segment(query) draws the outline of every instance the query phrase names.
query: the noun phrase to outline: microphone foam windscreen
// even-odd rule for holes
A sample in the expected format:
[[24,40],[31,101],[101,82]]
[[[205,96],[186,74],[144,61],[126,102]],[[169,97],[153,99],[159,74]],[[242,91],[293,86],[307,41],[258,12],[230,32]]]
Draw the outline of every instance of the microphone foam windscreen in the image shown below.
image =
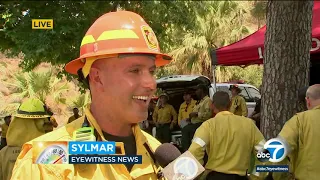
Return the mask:
[[161,145],[160,145],[156,150],[154,154],[155,158],[158,162],[160,166],[164,168],[165,167],[170,163],[176,159],[181,155],[181,153],[178,148],[177,148],[173,145],[169,143],[165,143]]

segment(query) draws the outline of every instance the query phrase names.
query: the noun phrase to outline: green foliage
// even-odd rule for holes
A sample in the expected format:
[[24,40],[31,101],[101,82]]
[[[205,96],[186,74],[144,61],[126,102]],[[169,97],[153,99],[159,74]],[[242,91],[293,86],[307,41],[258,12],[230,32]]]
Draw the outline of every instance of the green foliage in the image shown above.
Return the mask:
[[68,103],[69,107],[70,110],[75,107],[83,111],[87,104],[91,102],[90,92],[86,91],[88,92],[82,93],[74,98],[74,99],[69,101]]
[[[0,31],[0,51],[9,53],[9,55],[18,55],[21,51],[24,55],[24,60],[21,65],[25,70],[29,71],[42,62],[50,62],[54,65],[59,64],[64,64],[75,58],[79,55],[79,47],[82,39],[87,30],[96,19],[105,13],[116,10],[119,7],[139,13],[148,22],[155,32],[163,49],[167,50],[181,39],[180,32],[184,31],[188,31],[193,28],[193,23],[195,19],[195,8],[205,9],[201,2],[185,1],[84,1],[58,1],[16,2],[11,1],[0,3],[1,13],[0,27],[2,27],[2,31]],[[54,23],[54,30],[35,30],[31,29],[31,25],[32,19],[42,19],[40,18],[53,19]],[[170,36],[173,32],[177,36]]]
[[258,29],[265,23],[266,17],[266,13],[267,1],[256,1],[255,3],[254,1],[254,5],[250,12],[251,12],[251,15],[257,20],[258,28]]
[[[209,55],[210,50],[226,45],[239,40],[249,33],[249,29],[245,26],[248,15],[261,19],[265,12],[265,3],[254,2],[252,7],[252,2],[230,1],[128,1],[76,1],[28,2],[22,1],[18,2],[6,1],[0,3],[0,44],[0,51],[4,52],[8,55],[15,56],[22,52],[24,57],[21,66],[25,71],[30,71],[35,67],[42,62],[49,62],[54,65],[62,65],[79,56],[79,47],[82,39],[87,30],[95,20],[103,14],[118,9],[133,11],[138,13],[148,22],[155,32],[157,36],[161,47],[164,51],[169,52],[174,56],[175,61],[164,68],[159,68],[156,73],[157,78],[164,76],[175,74],[202,74],[212,78],[211,67]],[[37,90],[41,87],[36,84],[31,85],[34,89],[25,90],[27,86],[26,77],[16,77],[20,88],[20,97],[30,96],[36,92],[42,98],[48,93],[49,89]],[[53,19],[54,23],[54,30],[35,30],[31,29],[31,19],[41,19],[42,18]],[[236,76],[230,68],[217,67],[217,79],[225,81]],[[32,78],[36,78],[43,83],[47,83],[46,77],[40,77],[36,74],[32,74]],[[62,67],[57,74],[57,78],[62,78],[65,73]],[[66,74],[68,81],[77,76]],[[80,92],[85,93],[85,89],[81,86]],[[54,98],[58,101],[65,102],[64,99]],[[243,73],[246,75],[251,73]]]
[[210,50],[218,48],[241,39],[246,34],[248,34],[248,30],[243,24],[242,20],[246,16],[247,10],[245,6],[241,6],[242,3],[230,1],[214,1],[212,2],[206,2],[207,6],[207,11],[204,15],[198,10],[197,17],[193,31],[184,33],[184,38],[181,45],[170,53],[174,58],[175,70],[184,74],[201,74],[212,78]]
[[253,65],[243,68],[235,66],[231,67],[226,67],[228,72],[230,72],[230,76],[229,80],[244,80],[245,82],[245,83],[253,85],[258,88],[262,83],[263,69],[263,67],[258,65]]
[[0,103],[0,117],[2,116],[11,115],[15,113],[16,113],[16,112],[20,105],[20,103],[9,103],[11,104]]
[[59,84],[60,80],[58,79],[53,75],[51,70],[46,72],[42,73],[31,71],[33,72],[17,73],[14,77],[14,81],[13,83],[5,82],[4,84],[8,85],[9,86],[14,87],[14,92],[15,93],[11,94],[11,98],[18,102],[25,98],[31,97],[35,97],[39,98],[42,102],[46,102],[46,98],[49,96],[53,96],[54,99],[56,103],[60,103],[65,104],[66,102],[66,98],[61,94],[69,88],[66,82],[61,85]]

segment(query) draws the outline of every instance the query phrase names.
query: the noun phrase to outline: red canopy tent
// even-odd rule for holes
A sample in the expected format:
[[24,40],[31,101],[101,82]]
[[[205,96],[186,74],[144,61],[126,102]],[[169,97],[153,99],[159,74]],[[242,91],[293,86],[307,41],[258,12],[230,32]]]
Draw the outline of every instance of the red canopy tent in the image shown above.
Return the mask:
[[[223,65],[227,66],[238,65],[263,64],[264,41],[266,29],[266,25],[260,29],[254,33],[243,39],[239,41],[224,47],[220,48],[216,50],[211,53],[213,65]],[[320,60],[320,1],[314,1],[313,13],[312,22],[312,48],[310,52],[313,60],[316,56]]]

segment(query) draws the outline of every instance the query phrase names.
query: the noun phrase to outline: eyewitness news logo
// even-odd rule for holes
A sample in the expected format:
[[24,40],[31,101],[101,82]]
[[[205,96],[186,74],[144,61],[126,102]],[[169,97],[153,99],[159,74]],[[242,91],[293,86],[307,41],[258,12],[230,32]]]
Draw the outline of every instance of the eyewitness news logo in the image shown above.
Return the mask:
[[33,163],[38,164],[142,164],[142,155],[131,155],[129,156],[121,154],[121,155],[117,154],[116,151],[117,147],[115,146],[119,143],[111,142],[90,142],[86,141],[80,142],[71,141],[69,142],[33,142]]

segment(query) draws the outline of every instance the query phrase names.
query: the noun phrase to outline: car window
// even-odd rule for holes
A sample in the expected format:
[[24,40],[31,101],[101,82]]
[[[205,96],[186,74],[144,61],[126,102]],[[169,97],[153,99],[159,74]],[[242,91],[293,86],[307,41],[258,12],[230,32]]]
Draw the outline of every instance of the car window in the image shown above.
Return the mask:
[[[252,95],[251,97],[248,93],[248,88],[246,91],[245,87],[241,86],[238,87],[242,90],[241,91],[240,95],[243,97],[244,97],[245,101],[248,102],[255,102],[253,98],[253,97],[257,97],[257,93],[256,95],[255,93],[256,96]],[[228,93],[230,97],[232,97],[231,92],[229,89],[229,86],[217,86],[217,91],[224,91]],[[257,92],[259,96],[258,95],[259,99],[261,97],[259,92]],[[255,90],[254,88],[251,89]],[[251,94],[250,91],[249,93]]]
[[260,99],[261,97],[260,93],[259,92],[259,91],[254,88],[250,87],[248,87],[246,88],[252,98],[256,99]]
[[228,93],[231,98],[231,92],[229,91],[229,87],[227,86],[217,86],[217,91],[223,91]]
[[244,98],[246,102],[252,102],[253,101],[252,98],[251,99],[249,95],[243,86],[239,86],[239,87],[241,90],[241,91],[240,95]]

